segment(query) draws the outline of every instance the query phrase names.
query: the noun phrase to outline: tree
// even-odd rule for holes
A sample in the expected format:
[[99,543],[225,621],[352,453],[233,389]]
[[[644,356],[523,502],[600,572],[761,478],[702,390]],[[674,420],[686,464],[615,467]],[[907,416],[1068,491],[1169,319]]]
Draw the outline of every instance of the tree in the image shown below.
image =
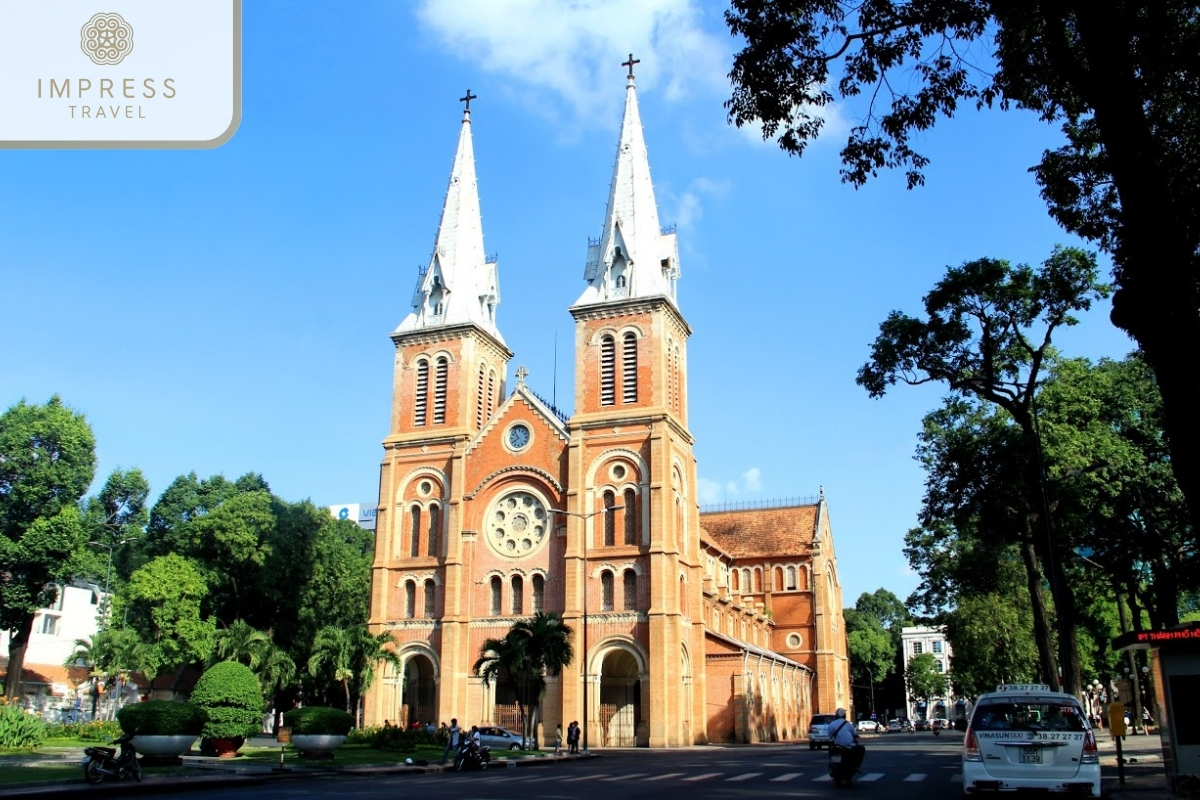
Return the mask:
[[359,632],[356,645],[355,660],[359,667],[356,690],[358,698],[356,709],[358,713],[357,722],[361,725],[362,715],[362,698],[373,683],[379,665],[389,664],[398,671],[402,666],[401,660],[395,650],[396,640],[390,631],[382,631],[373,635],[364,627],[360,626],[355,629]]
[[[725,18],[732,31],[747,41],[732,65],[734,92],[726,107],[734,124],[762,123],[764,137],[776,137],[785,151],[799,155],[822,128],[820,108],[841,98],[867,97],[864,122],[852,129],[842,155],[844,179],[859,186],[884,167],[906,169],[909,188],[923,183],[928,158],[912,149],[912,136],[955,114],[961,103],[1030,109],[1048,123],[1061,123],[1065,145],[1044,153],[1034,172],[1050,212],[1059,224],[1112,254],[1116,287],[1111,319],[1136,339],[1158,379],[1173,470],[1188,501],[1192,527],[1200,529],[1200,386],[1192,374],[1192,352],[1200,338],[1200,156],[1200,62],[1195,57],[1200,15],[1197,3],[1184,0],[868,0],[734,0]],[[990,41],[994,65],[971,55],[971,43]]]
[[865,681],[869,687],[871,712],[876,712],[875,685],[887,680],[899,663],[902,627],[913,622],[902,601],[888,590],[881,588],[872,593],[862,593],[852,608],[844,609],[843,613],[847,634],[847,647],[850,658],[852,676],[858,681]]
[[238,661],[245,664],[256,671],[272,645],[270,634],[258,630],[240,619],[234,621],[229,627],[215,631],[214,639],[215,645],[211,659],[213,663],[224,660]]
[[1031,615],[1028,594],[1022,590],[1020,576],[1012,573],[1003,592],[959,597],[955,608],[940,617],[953,651],[952,669],[955,693],[960,697],[975,697],[1003,683],[1038,682],[1039,674],[1038,656],[1031,632]]
[[948,682],[945,674],[937,670],[937,661],[931,653],[922,653],[912,657],[909,661],[906,676],[906,684],[910,694],[914,699],[923,700],[927,704],[932,700],[939,697],[945,697],[948,690]]
[[10,701],[20,696],[22,672],[25,654],[37,610],[50,604],[55,595],[54,583],[69,577],[67,565],[84,544],[86,537],[77,505],[95,475],[95,437],[83,416],[67,408],[55,395],[43,406],[20,402],[0,416],[0,629],[13,630],[9,650],[7,696]]
[[213,651],[216,628],[215,619],[202,615],[202,602],[209,592],[202,573],[193,560],[172,554],[155,558],[134,572],[128,584],[129,622],[152,647],[157,662],[153,674],[160,667],[174,668],[189,664],[203,664]]
[[[1079,667],[1075,636],[1074,602],[1063,572],[1063,554],[1050,523],[1034,403],[1045,360],[1051,355],[1052,335],[1061,327],[1077,324],[1074,313],[1090,308],[1091,303],[1107,295],[1108,287],[1100,283],[1094,255],[1072,248],[1056,248],[1039,270],[985,257],[951,269],[924,299],[927,319],[918,319],[894,310],[882,324],[868,363],[860,369],[857,380],[873,397],[880,397],[897,381],[914,385],[934,381],[946,383],[952,393],[978,398],[1005,410],[1023,434],[1022,446],[1029,454],[1027,486],[1039,488],[1030,507],[1039,508],[1043,535],[1032,544],[1045,566],[1057,612],[1059,651],[1066,691],[1074,693],[1079,687]],[[1051,685],[1058,685],[1054,672],[1050,671]],[[1031,565],[1029,583],[1035,582]]]

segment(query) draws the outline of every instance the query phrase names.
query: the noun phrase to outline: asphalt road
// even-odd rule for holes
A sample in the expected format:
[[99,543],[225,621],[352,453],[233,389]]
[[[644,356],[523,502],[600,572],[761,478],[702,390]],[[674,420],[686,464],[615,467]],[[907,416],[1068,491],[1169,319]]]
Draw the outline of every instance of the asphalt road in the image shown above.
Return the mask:
[[862,796],[938,800],[962,797],[959,758],[961,733],[863,735],[867,752],[861,775],[851,788],[835,788],[826,773],[826,752],[788,745],[694,748],[683,750],[604,750],[601,758],[517,768],[495,768],[482,772],[381,776],[315,777],[256,786],[163,794],[173,798],[269,800],[273,798],[336,797],[340,798],[419,797],[487,798],[525,800],[602,800],[675,797],[700,798]]

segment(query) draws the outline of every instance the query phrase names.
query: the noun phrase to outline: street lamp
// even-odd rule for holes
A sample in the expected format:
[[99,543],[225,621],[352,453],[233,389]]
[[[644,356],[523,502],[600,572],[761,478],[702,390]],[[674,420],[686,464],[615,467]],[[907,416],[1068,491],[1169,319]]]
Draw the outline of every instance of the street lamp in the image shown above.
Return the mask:
[[105,590],[105,623],[107,623],[111,609],[111,601],[110,588],[112,559],[114,549],[137,538],[136,536],[131,536],[114,543],[91,541],[87,542],[88,545],[107,549],[108,553],[106,577]]
[[588,619],[588,524],[593,517],[625,508],[625,505],[615,505],[589,512],[576,512],[550,508],[547,513],[579,518],[584,521],[582,536],[583,582],[582,617],[583,637],[583,652],[581,660],[583,672],[583,714],[582,747],[584,753],[589,751],[588,723],[589,709],[589,676],[587,663],[589,646]]

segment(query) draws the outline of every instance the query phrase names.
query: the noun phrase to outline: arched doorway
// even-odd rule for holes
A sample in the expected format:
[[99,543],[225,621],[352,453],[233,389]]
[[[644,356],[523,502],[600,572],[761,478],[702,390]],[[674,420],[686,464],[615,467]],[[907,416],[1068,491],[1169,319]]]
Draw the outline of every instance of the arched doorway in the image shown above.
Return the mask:
[[601,746],[622,747],[637,747],[637,734],[641,716],[641,686],[638,661],[633,654],[623,649],[614,649],[607,653],[602,661],[600,681],[600,699],[599,717]]
[[436,720],[437,710],[437,685],[435,671],[431,660],[423,654],[414,654],[405,661],[402,688],[402,704],[400,720],[405,727],[409,727],[415,722],[419,721],[423,724]]

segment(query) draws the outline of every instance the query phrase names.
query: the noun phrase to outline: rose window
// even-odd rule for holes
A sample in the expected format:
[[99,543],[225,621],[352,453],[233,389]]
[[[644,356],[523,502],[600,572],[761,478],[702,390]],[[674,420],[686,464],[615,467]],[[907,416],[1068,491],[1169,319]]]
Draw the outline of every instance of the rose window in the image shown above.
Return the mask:
[[529,491],[515,491],[502,496],[493,505],[488,518],[488,540],[492,548],[502,555],[517,558],[529,555],[539,550],[546,540],[549,527],[549,519],[543,501]]

